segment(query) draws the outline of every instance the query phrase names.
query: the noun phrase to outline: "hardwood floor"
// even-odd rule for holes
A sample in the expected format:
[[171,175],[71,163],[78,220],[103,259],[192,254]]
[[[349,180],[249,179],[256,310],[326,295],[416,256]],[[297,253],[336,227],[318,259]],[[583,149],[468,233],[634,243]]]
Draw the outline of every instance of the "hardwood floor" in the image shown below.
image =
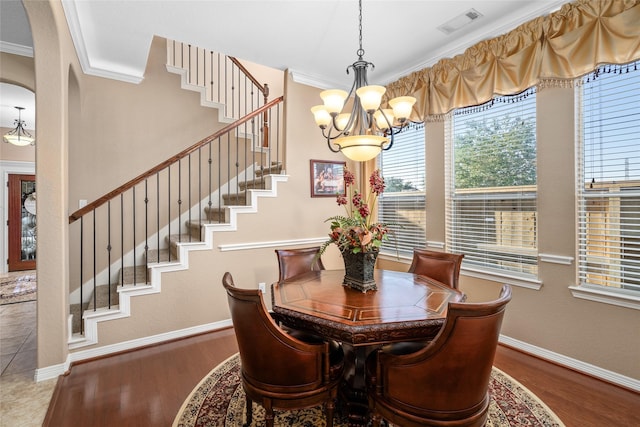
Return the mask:
[[[209,371],[238,350],[233,330],[228,329],[78,364],[72,367],[70,374],[59,379],[43,425],[59,427],[70,426],[171,426],[174,418],[186,397]],[[563,421],[567,427],[640,427],[640,394],[635,393],[535,358],[503,346],[499,346],[495,361],[496,366],[514,378],[541,398]]]

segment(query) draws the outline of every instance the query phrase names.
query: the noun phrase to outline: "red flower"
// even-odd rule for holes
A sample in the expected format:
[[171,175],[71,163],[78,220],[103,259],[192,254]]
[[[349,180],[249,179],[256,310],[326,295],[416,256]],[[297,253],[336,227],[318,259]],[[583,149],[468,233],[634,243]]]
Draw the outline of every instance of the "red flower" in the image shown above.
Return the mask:
[[369,182],[371,187],[371,191],[377,195],[379,195],[384,192],[385,187],[385,183],[383,178],[380,176],[380,172],[377,168],[372,174],[370,177]]
[[343,176],[344,182],[347,187],[354,184],[355,182],[355,177],[353,173],[345,168],[343,174]]
[[352,202],[355,207],[360,207],[362,203],[362,197],[360,193],[356,192],[353,196],[352,198]]

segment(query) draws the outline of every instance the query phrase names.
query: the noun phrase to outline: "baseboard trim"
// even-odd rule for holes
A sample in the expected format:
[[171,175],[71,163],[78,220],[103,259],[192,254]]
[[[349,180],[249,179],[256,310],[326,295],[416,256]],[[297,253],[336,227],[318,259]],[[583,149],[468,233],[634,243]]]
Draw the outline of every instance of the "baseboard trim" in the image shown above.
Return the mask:
[[232,327],[232,323],[230,319],[215,322],[173,331],[105,346],[76,352],[68,354],[65,363],[42,368],[36,370],[35,377],[36,382],[55,378],[68,372],[74,362],[97,358],[106,356],[147,346],[209,332]]
[[628,389],[640,392],[640,380],[625,376],[573,358],[536,346],[527,343],[504,335],[500,335],[500,343],[514,348],[551,362],[605,381]]
[[34,379],[35,382],[38,382],[57,378],[58,376],[62,375],[66,372],[65,363],[53,365],[47,367],[41,368],[35,370]]

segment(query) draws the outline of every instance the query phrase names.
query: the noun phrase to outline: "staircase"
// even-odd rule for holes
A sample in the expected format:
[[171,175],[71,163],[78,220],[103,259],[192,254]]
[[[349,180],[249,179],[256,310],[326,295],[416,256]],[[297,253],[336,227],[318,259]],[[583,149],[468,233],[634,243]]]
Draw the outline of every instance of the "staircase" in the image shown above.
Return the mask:
[[[274,197],[279,182],[285,182],[281,152],[281,97],[267,103],[268,87],[257,84],[256,78],[246,76],[246,69],[234,58],[221,60],[221,55],[168,40],[167,70],[180,74],[183,88],[200,91],[202,105],[219,109],[219,120],[224,123],[231,122],[220,130],[70,215],[70,243],[78,242],[78,246],[72,249],[79,257],[78,266],[72,266],[70,289],[77,289],[70,295],[69,346],[71,350],[98,344],[98,323],[131,316],[130,297],[160,292],[160,273],[188,268],[188,251],[211,249],[214,232],[235,230],[239,213],[257,211],[257,197]],[[232,81],[213,82],[212,75],[219,62],[231,67]],[[194,62],[205,69],[192,69],[193,57],[219,58],[212,62],[197,58]],[[244,90],[237,83],[242,79],[252,84],[243,83]],[[263,103],[255,93],[264,95]]]

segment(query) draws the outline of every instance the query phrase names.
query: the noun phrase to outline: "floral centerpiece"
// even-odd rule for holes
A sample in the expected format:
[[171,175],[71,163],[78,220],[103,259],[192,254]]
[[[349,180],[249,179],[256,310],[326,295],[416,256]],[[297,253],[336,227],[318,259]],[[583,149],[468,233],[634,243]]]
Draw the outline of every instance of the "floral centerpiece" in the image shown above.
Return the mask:
[[373,221],[371,213],[375,211],[378,196],[384,192],[385,184],[379,170],[374,170],[369,179],[370,189],[365,198],[355,187],[355,177],[353,173],[345,168],[343,177],[345,184],[346,193],[337,195],[336,199],[338,206],[345,206],[346,216],[338,216],[330,217],[326,221],[331,221],[330,239],[321,246],[321,254],[329,244],[336,244],[341,252],[345,263],[345,275],[344,284],[362,291],[377,289],[373,276],[373,270],[381,244],[387,237],[389,229],[386,224]]

